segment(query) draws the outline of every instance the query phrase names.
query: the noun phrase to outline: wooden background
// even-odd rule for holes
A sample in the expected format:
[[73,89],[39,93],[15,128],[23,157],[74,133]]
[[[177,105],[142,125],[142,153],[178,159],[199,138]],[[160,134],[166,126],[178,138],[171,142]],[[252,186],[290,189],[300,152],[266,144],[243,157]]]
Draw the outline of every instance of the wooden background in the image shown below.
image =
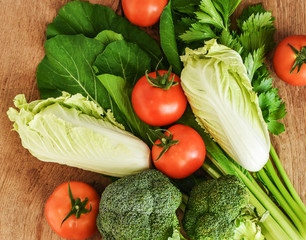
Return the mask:
[[[43,163],[32,156],[22,147],[18,134],[9,130],[13,127],[6,114],[9,106],[13,106],[12,100],[18,93],[24,93],[28,101],[39,99],[35,76],[37,66],[44,55],[43,45],[45,40],[46,27],[55,17],[59,8],[65,4],[68,0],[0,0],[0,110],[0,165],[0,239],[12,240],[33,239],[53,240],[60,239],[47,224],[43,214],[44,205],[48,197],[56,187],[64,181],[77,180],[86,182],[94,187],[101,193],[109,181],[97,174],[78,169],[51,163]],[[306,88],[291,86],[282,82],[273,74],[275,84],[280,90],[280,95],[286,103],[288,113],[283,121],[286,126],[286,132],[277,137],[272,137],[272,141],[289,176],[304,202],[306,202],[305,179],[306,131],[305,112]],[[239,7],[238,12],[245,6],[251,3],[263,2],[266,9],[272,10],[277,30],[275,36],[276,43],[288,35],[297,34],[306,34],[305,0],[270,0],[259,1],[253,0],[251,1],[243,1]],[[96,0],[91,2],[109,6],[116,10],[118,14],[122,13],[119,0]],[[272,52],[267,59],[271,67]],[[99,233],[91,239],[100,239]]]

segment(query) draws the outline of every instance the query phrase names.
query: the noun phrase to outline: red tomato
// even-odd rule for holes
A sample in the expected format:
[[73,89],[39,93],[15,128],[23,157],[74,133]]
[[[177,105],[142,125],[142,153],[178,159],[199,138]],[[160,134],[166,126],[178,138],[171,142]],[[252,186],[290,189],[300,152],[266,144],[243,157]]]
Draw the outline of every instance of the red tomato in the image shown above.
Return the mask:
[[152,148],[152,157],[155,167],[166,175],[172,178],[179,179],[184,178],[190,175],[200,168],[204,161],[206,153],[206,150],[204,142],[200,135],[192,128],[184,125],[176,124],[169,128],[165,133],[165,135],[169,136],[169,131],[173,136],[173,140],[178,140],[179,142],[173,145],[158,159],[159,156],[163,148],[155,145],[161,143],[160,139],[156,141]]
[[[171,73],[169,79],[171,79],[174,75],[174,82],[178,82],[178,85],[172,86],[167,90],[157,87],[151,85],[148,81],[146,75],[139,79],[134,88],[132,94],[132,104],[135,111],[139,118],[143,121],[150,125],[155,126],[163,126],[168,125],[178,120],[183,114],[186,108],[187,104],[187,99],[183,92],[182,88],[180,84],[180,79],[176,74]],[[156,71],[148,74],[149,78],[150,77],[156,78]],[[163,70],[159,70],[158,72],[160,75],[167,74],[167,71]]]
[[64,183],[57,187],[47,201],[45,207],[45,216],[49,224],[54,231],[60,236],[67,239],[85,239],[91,237],[97,231],[96,224],[96,219],[98,212],[99,208],[99,204],[100,198],[96,191],[89,185],[81,182],[69,182],[72,195],[74,199],[78,201],[77,198],[83,202],[88,197],[88,201],[85,207],[86,209],[90,210],[90,205],[92,209],[89,212],[81,214],[79,218],[77,219],[76,215],[72,215],[66,219],[62,224],[62,222],[67,216],[72,209],[72,205],[69,193],[68,182]]
[[291,74],[290,72],[294,64],[297,59],[297,55],[294,51],[288,44],[292,45],[296,50],[300,52],[303,46],[304,49],[300,55],[304,62],[306,61],[306,35],[293,35],[283,39],[276,48],[273,59],[273,66],[276,73],[280,79],[290,84],[299,86],[306,85],[306,64],[302,64],[299,72],[297,72],[298,68],[297,66]]
[[122,5],[124,13],[127,19],[132,23],[139,26],[144,27],[150,26],[155,24],[156,23],[157,23],[164,8],[167,4],[169,0],[122,0]]

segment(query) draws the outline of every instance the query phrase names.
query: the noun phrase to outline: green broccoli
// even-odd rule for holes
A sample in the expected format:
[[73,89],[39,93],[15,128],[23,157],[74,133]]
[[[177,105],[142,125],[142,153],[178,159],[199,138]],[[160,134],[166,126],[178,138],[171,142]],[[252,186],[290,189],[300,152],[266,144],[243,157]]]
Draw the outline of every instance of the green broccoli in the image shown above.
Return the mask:
[[181,239],[176,237],[179,226],[179,221],[175,212],[181,204],[182,196],[181,192],[174,186],[166,176],[157,170],[150,169],[138,174],[124,177],[108,185],[102,194],[100,203],[99,212],[97,219],[97,226],[104,240],[153,240]]
[[260,240],[264,239],[259,227],[256,224],[259,220],[258,216],[254,208],[249,204],[247,188],[245,186],[236,176],[228,175],[218,179],[205,181],[201,182],[192,189],[186,208],[183,220],[183,227],[188,237],[195,240],[229,240],[233,239]]

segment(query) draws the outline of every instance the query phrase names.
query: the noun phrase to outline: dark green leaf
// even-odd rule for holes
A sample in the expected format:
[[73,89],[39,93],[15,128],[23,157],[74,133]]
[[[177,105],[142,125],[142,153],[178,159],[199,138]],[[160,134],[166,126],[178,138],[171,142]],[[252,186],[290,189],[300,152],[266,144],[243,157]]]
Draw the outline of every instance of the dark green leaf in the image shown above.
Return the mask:
[[168,5],[165,7],[161,15],[160,20],[160,36],[161,46],[164,53],[175,74],[180,75],[181,69],[181,64],[177,47],[175,33],[174,27],[171,10],[171,1],[169,1]]
[[179,14],[193,15],[195,12],[200,3],[200,0],[174,0],[172,3],[172,7],[174,11],[177,11],[181,13]]
[[240,54],[242,53],[243,49],[242,45],[240,43],[236,37],[236,36],[235,32],[231,32],[226,30],[223,30],[218,40],[219,43],[224,45],[236,51]]
[[150,59],[146,53],[140,48],[136,44],[127,42],[122,40],[110,43],[105,49],[97,58],[94,64],[98,70],[98,74],[104,74],[106,73],[121,77],[127,81],[132,86],[144,75],[146,70],[150,70]]
[[283,132],[285,131],[284,125],[281,123],[275,120],[271,120],[273,121],[268,122],[268,130],[272,133],[276,135],[278,135]]
[[194,23],[196,24],[192,24],[190,30],[186,31],[186,32],[179,36],[184,42],[188,43],[197,41],[201,41],[202,45],[203,45],[203,41],[209,39],[218,37],[215,34],[208,24]]
[[73,1],[68,3],[59,10],[58,15],[51,24],[48,25],[47,32],[47,38],[51,38],[57,35],[65,35],[84,34],[85,36],[93,38],[99,33],[104,30],[110,30],[122,34],[125,40],[131,42],[138,44],[152,59],[152,65],[153,69],[162,57],[162,53],[159,46],[156,41],[143,31],[136,26],[131,24],[128,20],[118,15],[111,9],[105,6],[79,1]]
[[263,46],[265,47],[265,54],[274,47],[275,44],[273,40],[273,36],[274,32],[272,32],[268,29],[264,29],[264,30],[249,32],[245,32],[241,34],[238,38],[241,44],[247,52],[252,52],[259,48]]
[[253,81],[253,87],[254,91],[258,93],[259,94],[263,93],[264,92],[269,91],[272,87],[272,80],[274,79],[270,78],[261,78],[263,79],[258,79],[258,81]]
[[223,17],[224,24],[226,29],[230,28],[229,27],[229,23],[230,17],[239,4],[240,4],[241,0],[214,0],[214,5],[216,9],[220,12],[222,17]]
[[285,114],[286,116],[286,112],[285,103],[283,102],[281,102],[279,106],[273,111],[271,113],[269,117],[270,120],[278,120],[284,118]]
[[269,29],[272,31],[276,30],[275,29],[273,22],[274,22],[274,17],[273,19],[272,14],[273,13],[265,11],[267,12],[252,14],[249,18],[242,22],[241,26],[241,30],[244,32],[261,31],[259,30],[265,29]]
[[261,108],[263,115],[264,118],[268,125],[268,128],[270,132],[277,135],[282,132],[284,131],[284,125],[276,121],[283,118],[286,114],[286,110],[284,102],[279,98],[278,93],[278,89],[271,88],[270,90],[260,94],[259,97],[259,104]]
[[124,40],[123,36],[122,35],[111,30],[104,30],[98,34],[98,35],[94,38],[98,40],[106,46],[111,43],[115,41]]
[[42,98],[53,97],[60,96],[62,91],[66,91],[72,94],[80,93],[92,100],[98,101],[101,85],[97,80],[93,70],[92,65],[96,58],[103,48],[103,44],[96,40],[88,38],[82,35],[75,35],[73,36],[58,36],[46,41],[45,48],[46,55],[38,67],[37,72],[37,83]]
[[107,29],[111,29],[111,24],[117,16],[115,12],[111,9],[105,6],[99,5],[94,5],[87,2],[76,1],[72,1],[63,6],[58,12],[58,15],[51,24],[48,25],[47,30],[47,38],[51,38],[57,35],[65,35],[84,34],[85,36],[93,38],[100,32]]
[[275,28],[273,23],[274,19],[271,14],[271,12],[265,12],[263,13],[259,13],[253,14],[246,20],[241,23],[241,28],[242,34],[238,37],[240,41],[243,46],[248,52],[252,52],[263,46],[265,47],[264,55],[273,48],[275,44],[273,39],[274,31],[275,33]]
[[252,5],[246,8],[244,8],[241,14],[237,20],[236,19],[238,27],[241,29],[242,27],[243,22],[245,22],[250,16],[254,14],[254,15],[258,13],[265,13],[266,11],[263,6],[262,4],[255,4],[257,5]]
[[42,98],[56,97],[61,95],[63,90],[72,94],[81,93],[81,94],[98,103],[105,110],[110,109],[112,110],[117,121],[125,125],[126,125],[125,121],[121,117],[120,113],[116,105],[114,105],[110,102],[108,93],[101,83],[96,77],[95,72],[92,66],[97,56],[102,50],[104,46],[100,41],[86,37],[82,35],[60,35],[46,41],[45,46],[46,55],[38,66],[37,73],[37,82],[41,97]]
[[133,25],[126,19],[122,17],[118,16],[119,17],[115,18],[111,25],[111,29],[116,32],[121,33],[126,41],[134,43],[138,45],[142,50],[146,52],[151,59],[151,63],[152,69],[153,70],[163,57],[160,47],[157,42],[146,33],[134,25]]

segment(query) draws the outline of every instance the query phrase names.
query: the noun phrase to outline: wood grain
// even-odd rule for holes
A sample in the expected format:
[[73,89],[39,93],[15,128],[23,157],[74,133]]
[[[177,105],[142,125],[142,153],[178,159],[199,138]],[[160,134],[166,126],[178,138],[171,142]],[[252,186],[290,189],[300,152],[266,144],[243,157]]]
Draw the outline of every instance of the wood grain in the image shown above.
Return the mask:
[[[28,101],[38,99],[39,95],[36,84],[35,74],[37,65],[44,56],[43,46],[45,39],[46,26],[54,19],[59,8],[65,4],[68,0],[0,0],[0,92],[0,159],[1,163],[0,184],[0,239],[14,239],[23,240],[35,239],[51,240],[60,239],[49,227],[43,215],[43,209],[45,202],[56,186],[67,180],[77,180],[86,182],[93,186],[101,193],[110,181],[98,174],[56,164],[42,162],[31,156],[29,152],[23,148],[17,133],[9,130],[13,127],[6,114],[9,106],[13,105],[12,101],[15,95],[24,93]],[[280,89],[280,94],[286,103],[288,113],[283,122],[286,126],[286,132],[277,137],[272,137],[272,141],[290,178],[301,197],[306,203],[305,178],[305,157],[306,153],[305,122],[306,110],[305,106],[306,94],[306,87],[296,87],[283,83],[273,74],[275,86]],[[305,22],[305,2],[301,0],[297,1],[283,0],[257,1],[243,1],[237,11],[237,15],[244,6],[262,1],[266,9],[272,10],[277,30],[275,36],[276,43],[290,34],[306,34]],[[110,6],[120,14],[121,10],[119,0],[97,0],[89,2]],[[274,53],[270,53],[267,60],[271,68],[271,59]],[[98,233],[91,239],[101,239]]]

